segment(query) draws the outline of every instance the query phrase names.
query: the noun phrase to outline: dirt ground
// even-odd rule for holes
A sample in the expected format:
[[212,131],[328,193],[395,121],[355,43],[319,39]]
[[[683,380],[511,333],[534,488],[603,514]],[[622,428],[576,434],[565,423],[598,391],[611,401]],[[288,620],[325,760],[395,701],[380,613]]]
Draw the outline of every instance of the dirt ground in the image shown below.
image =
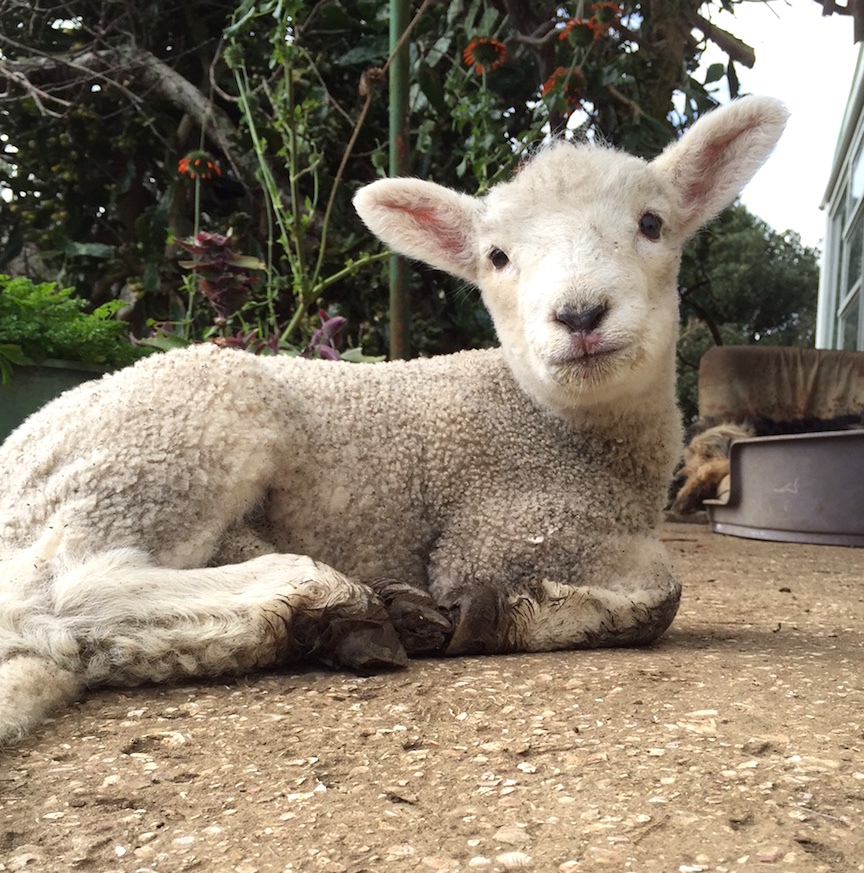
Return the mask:
[[864,554],[852,549],[764,543],[718,536],[697,525],[666,525],[661,532],[676,560],[685,591],[680,614],[662,642],[646,649],[417,661],[404,671],[363,678],[321,670],[254,676],[240,682],[95,693],[0,761],[0,870],[239,873],[505,870],[677,873],[767,870],[847,873],[864,869]]

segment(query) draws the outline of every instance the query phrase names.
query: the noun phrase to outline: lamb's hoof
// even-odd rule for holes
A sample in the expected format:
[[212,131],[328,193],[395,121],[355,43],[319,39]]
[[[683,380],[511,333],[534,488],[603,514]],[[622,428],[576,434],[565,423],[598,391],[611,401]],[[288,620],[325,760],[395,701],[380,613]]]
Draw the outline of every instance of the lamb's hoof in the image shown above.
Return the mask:
[[405,649],[409,656],[420,656],[441,652],[452,632],[452,626],[449,620],[439,612],[437,604],[427,592],[406,584],[387,580],[374,583],[374,589],[384,603],[393,624]]
[[293,629],[299,645],[307,657],[324,663],[330,666],[364,672],[395,667],[405,667],[408,662],[407,654],[381,602],[372,602],[365,614],[346,615],[304,616],[308,621],[296,620]]
[[380,669],[406,666],[408,662],[407,654],[393,626],[389,622],[385,624],[364,624],[358,623],[339,639],[334,648],[331,655],[322,659],[327,663],[360,672],[373,671]]
[[453,592],[439,607],[453,625],[454,632],[444,652],[445,655],[467,655],[500,653],[513,650],[508,641],[505,598],[501,592],[489,585]]

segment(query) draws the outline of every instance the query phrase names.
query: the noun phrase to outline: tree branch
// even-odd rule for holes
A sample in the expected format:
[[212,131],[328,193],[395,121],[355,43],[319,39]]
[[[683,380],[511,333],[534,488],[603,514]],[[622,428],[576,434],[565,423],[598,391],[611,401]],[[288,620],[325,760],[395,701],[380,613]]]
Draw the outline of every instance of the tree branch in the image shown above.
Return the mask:
[[823,7],[823,15],[828,16],[834,14],[850,16],[853,18],[853,39],[855,43],[861,42],[864,38],[864,0],[847,0],[847,6],[840,6],[833,0],[815,0]]
[[749,68],[754,66],[756,58],[754,49],[733,35],[713,24],[694,11],[691,16],[691,20],[694,26],[701,30],[704,36],[713,42],[727,54],[731,60],[738,62]]
[[250,190],[256,186],[255,167],[236,153],[235,140],[238,132],[230,118],[192,83],[150,52],[131,46],[86,51],[73,57],[47,55],[19,61],[0,60],[0,75],[16,86],[30,92],[37,87],[35,83],[60,82],[68,86],[69,82],[94,80],[104,87],[118,89],[137,106],[141,101],[140,97],[119,82],[120,76],[134,78],[142,88],[157,94],[187,115],[205,131],[218,150],[225,156],[239,180]]
[[[716,323],[707,310],[692,298],[686,297],[686,305],[690,307],[695,314],[703,323],[710,333],[716,346],[722,346],[724,343],[718,327]],[[685,295],[681,295],[683,300]]]

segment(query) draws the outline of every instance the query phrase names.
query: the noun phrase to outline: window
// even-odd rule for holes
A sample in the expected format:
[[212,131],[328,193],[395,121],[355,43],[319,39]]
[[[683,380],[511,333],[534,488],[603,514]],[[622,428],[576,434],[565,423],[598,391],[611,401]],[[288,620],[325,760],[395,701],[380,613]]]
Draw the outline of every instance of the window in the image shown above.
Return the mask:
[[860,301],[860,294],[858,294],[852,300],[840,317],[839,327],[838,332],[839,348],[846,350],[856,350],[858,346]]
[[837,141],[837,147],[824,200],[827,216],[822,268],[820,276],[816,342],[817,347],[864,351],[864,46],[861,46],[846,110]]

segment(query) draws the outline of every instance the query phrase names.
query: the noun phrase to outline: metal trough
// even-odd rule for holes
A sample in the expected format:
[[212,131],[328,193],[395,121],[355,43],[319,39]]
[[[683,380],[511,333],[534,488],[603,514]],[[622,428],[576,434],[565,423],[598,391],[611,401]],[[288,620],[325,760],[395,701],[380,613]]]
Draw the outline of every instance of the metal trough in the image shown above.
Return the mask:
[[764,540],[864,547],[864,429],[747,439],[733,443],[730,452],[730,488],[725,500],[705,500],[712,529],[717,533]]

